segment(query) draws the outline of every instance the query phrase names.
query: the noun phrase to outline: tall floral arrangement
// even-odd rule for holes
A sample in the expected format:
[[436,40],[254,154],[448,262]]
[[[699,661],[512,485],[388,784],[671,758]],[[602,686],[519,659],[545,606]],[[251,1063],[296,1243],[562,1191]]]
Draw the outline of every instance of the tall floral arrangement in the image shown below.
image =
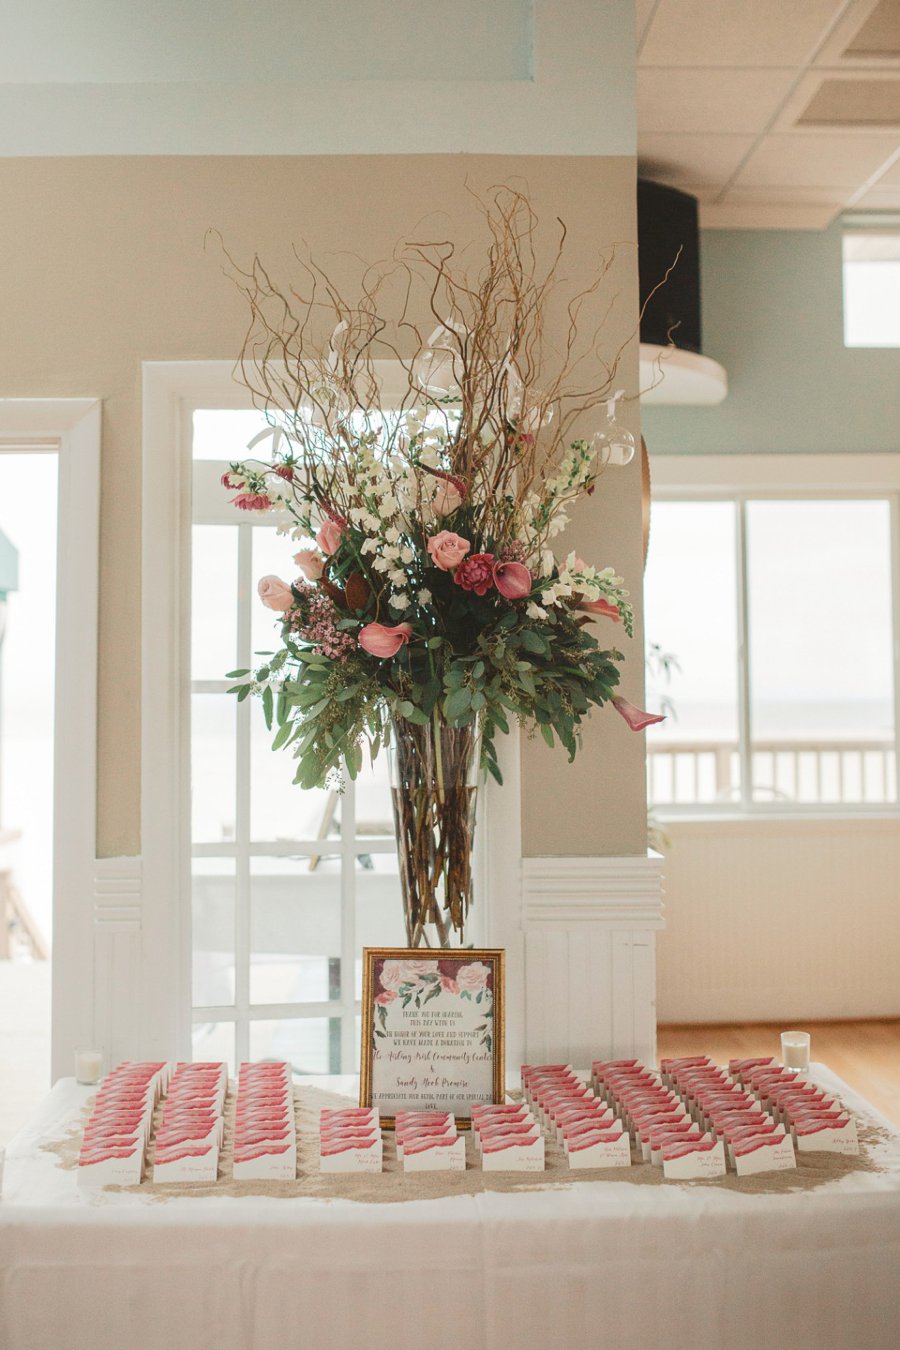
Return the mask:
[[[525,196],[502,188],[484,206],[489,243],[478,275],[459,269],[452,243],[409,244],[389,267],[365,272],[358,297],[349,303],[317,264],[305,262],[299,287],[281,291],[258,260],[236,275],[252,314],[240,370],[274,430],[267,458],[232,463],[222,482],[237,509],[269,512],[296,546],[292,579],[269,576],[258,581],[261,601],[278,616],[280,646],[256,671],[235,671],[237,698],[259,695],[277,748],[294,755],[296,784],[309,789],[360,771],[366,749],[374,757],[393,737],[411,794],[425,771],[432,778],[425,871],[443,870],[444,893],[437,905],[422,875],[407,898],[408,939],[421,942],[425,921],[436,923],[439,942],[462,930],[471,887],[467,847],[472,825],[465,768],[476,748],[482,767],[500,781],[496,739],[516,721],[575,756],[581,724],[592,708],[611,702],[635,729],[650,719],[615,694],[622,654],[598,635],[618,624],[630,635],[633,613],[622,578],[608,559],[585,560],[561,544],[573,502],[593,492],[610,450],[605,426],[589,440],[575,432],[613,393],[618,355],[605,355],[600,331],[579,343],[580,307],[601,285],[612,259],[602,258],[592,287],[566,299],[562,348],[546,341],[545,320],[551,295],[558,304],[565,229],[543,269],[536,259],[537,220]],[[402,388],[386,398],[378,362],[388,356],[403,373]],[[422,850],[423,819],[407,821],[407,854]],[[403,821],[397,816],[402,866],[416,870],[416,857],[404,859]],[[412,320],[417,306],[428,314],[430,334]]]

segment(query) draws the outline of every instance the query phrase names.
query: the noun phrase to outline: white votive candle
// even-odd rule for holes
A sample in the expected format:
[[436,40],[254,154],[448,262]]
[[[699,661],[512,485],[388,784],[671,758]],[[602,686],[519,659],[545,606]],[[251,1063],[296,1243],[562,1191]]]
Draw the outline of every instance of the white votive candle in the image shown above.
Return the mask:
[[75,1050],[75,1077],[78,1084],[91,1085],[98,1083],[102,1073],[102,1056],[99,1052],[91,1050]]
[[793,1030],[781,1033],[782,1064],[787,1068],[808,1073],[810,1061],[810,1034],[805,1032]]

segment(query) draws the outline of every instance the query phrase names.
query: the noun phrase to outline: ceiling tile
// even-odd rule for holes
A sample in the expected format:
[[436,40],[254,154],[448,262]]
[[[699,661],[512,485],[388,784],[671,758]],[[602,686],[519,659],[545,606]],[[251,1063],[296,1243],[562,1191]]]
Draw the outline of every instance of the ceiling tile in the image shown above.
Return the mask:
[[882,0],[856,34],[845,50],[846,57],[900,57],[900,7],[895,0]]
[[877,185],[867,191],[863,196],[853,203],[854,208],[873,209],[895,209],[900,208],[900,185],[892,186],[885,186]]
[[730,205],[757,205],[767,203],[775,205],[807,205],[844,206],[855,189],[844,187],[802,187],[794,185],[787,187],[751,187],[736,185],[728,188],[720,197],[720,203]]
[[751,3],[738,3],[734,0],[661,0],[641,53],[641,65],[749,67],[797,66],[805,61],[834,18],[844,9],[843,0],[805,0],[801,3],[786,4],[783,0],[755,0]]
[[874,126],[900,125],[900,78],[882,79],[871,77],[852,78],[828,78],[823,81],[797,120],[798,125]]
[[900,153],[895,160],[885,171],[872,186],[878,188],[885,186],[900,186]]
[[756,140],[752,135],[672,134],[639,134],[638,156],[640,172],[675,186],[690,184],[706,186],[724,184],[733,174]]
[[762,131],[767,127],[779,105],[791,88],[796,76],[793,70],[730,70],[642,67],[637,71],[638,125],[642,132],[693,133],[709,131],[710,127],[721,133],[745,133]]
[[870,136],[862,134],[837,134],[830,131],[808,131],[800,134],[772,135],[764,139],[751,155],[738,175],[737,184],[741,186],[784,186],[857,187],[874,173],[897,149],[896,137]]
[[834,218],[839,208],[806,204],[792,205],[785,204],[733,205],[719,203],[700,207],[700,229],[750,229],[821,230],[827,228]]

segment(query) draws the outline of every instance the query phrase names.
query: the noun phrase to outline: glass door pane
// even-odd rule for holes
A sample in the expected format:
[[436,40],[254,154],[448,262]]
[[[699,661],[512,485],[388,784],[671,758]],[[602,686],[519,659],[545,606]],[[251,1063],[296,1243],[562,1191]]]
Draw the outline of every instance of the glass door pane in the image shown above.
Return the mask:
[[648,729],[648,795],[651,805],[736,802],[740,795],[736,506],[731,502],[678,502],[654,503],[645,584],[645,629],[648,651],[647,708],[666,712],[667,720]]

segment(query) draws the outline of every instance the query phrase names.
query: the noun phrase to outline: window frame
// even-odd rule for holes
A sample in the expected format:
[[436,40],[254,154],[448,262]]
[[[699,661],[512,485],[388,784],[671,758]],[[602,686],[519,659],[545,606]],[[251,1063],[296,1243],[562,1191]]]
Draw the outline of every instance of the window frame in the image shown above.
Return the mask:
[[[648,798],[658,820],[848,818],[900,818],[900,454],[808,455],[685,455],[670,453],[651,457],[652,498],[658,502],[730,502],[734,504],[736,557],[738,738],[740,802],[656,803]],[[897,801],[886,803],[771,803],[752,800],[752,697],[750,663],[746,512],[748,501],[872,500],[887,501],[890,509],[894,743]]]

